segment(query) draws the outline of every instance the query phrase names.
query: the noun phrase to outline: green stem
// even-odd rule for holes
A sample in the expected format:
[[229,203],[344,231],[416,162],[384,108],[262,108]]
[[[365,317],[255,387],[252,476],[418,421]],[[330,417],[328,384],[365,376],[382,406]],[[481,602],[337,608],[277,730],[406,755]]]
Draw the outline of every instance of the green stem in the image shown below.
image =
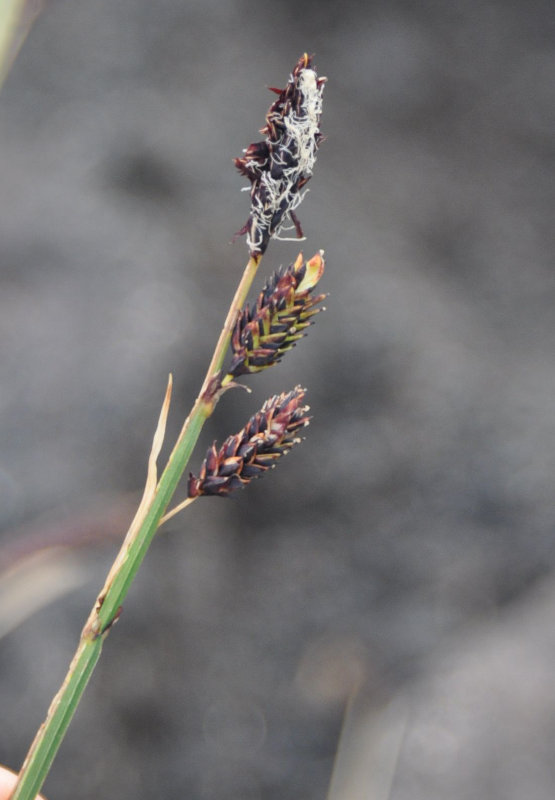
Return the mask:
[[28,33],[34,19],[39,13],[38,9],[33,12],[32,9],[26,8],[27,4],[26,0],[3,0],[0,4],[0,86],[2,86],[9,71]]
[[182,476],[206,419],[211,415],[220,394],[219,375],[227,350],[238,311],[244,303],[260,262],[260,257],[250,257],[230,307],[201,390],[181,431],[163,472],[145,507],[141,505],[83,629],[78,647],[62,685],[52,702],[45,721],[39,729],[20,772],[18,781],[10,800],[33,800],[40,790],[100,655],[103,641],[120,612],[122,603],[136,574]]

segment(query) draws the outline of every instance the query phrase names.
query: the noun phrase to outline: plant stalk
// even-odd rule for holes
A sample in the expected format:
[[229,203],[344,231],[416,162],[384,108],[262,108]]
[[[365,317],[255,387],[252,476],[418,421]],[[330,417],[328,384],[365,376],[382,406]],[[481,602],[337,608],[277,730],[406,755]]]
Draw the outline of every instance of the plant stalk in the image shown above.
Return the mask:
[[0,4],[0,87],[2,86],[18,53],[21,48],[33,22],[40,12],[40,4],[36,3],[34,8],[29,8],[28,0],[3,0]]
[[23,765],[10,800],[34,800],[41,788],[101,653],[103,642],[120,613],[122,603],[139,568],[186,467],[204,424],[213,411],[222,391],[219,378],[238,312],[244,304],[261,259],[259,254],[249,259],[231,304],[200,392],[182,428],[160,479],[156,482],[156,457],[161,446],[169,402],[170,381],[153,446],[144,496],[118,554],[83,629],[77,649],[65,678],[49,709],[45,720],[38,731]]

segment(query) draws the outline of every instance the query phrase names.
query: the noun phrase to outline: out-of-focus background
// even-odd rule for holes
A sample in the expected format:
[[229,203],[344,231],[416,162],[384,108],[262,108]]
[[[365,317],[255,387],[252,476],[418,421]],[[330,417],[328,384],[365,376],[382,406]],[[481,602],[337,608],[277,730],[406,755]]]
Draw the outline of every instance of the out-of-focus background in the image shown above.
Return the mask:
[[6,571],[0,585],[0,760],[17,769],[67,666],[85,618],[132,513],[169,371],[176,378],[168,441],[176,435],[198,387],[247,254],[243,241],[230,242],[248,215],[248,199],[231,159],[259,137],[273,86],[283,86],[301,52],[313,52],[319,73],[329,76],[322,127],[327,136],[300,216],[308,241],[270,244],[257,288],[278,265],[325,248],[327,311],[282,365],[248,381],[253,393],[229,392],[223,399],[191,464],[198,464],[208,443],[238,429],[268,396],[300,383],[307,386],[314,419],[305,441],[277,470],[228,502],[202,498],[158,537],[139,575],[44,790],[52,800],[195,798],[210,800],[318,800],[330,792],[331,800],[523,800],[547,800],[555,792],[555,270],[555,7],[551,0],[368,3],[139,0],[46,0],[0,96],[0,557]]

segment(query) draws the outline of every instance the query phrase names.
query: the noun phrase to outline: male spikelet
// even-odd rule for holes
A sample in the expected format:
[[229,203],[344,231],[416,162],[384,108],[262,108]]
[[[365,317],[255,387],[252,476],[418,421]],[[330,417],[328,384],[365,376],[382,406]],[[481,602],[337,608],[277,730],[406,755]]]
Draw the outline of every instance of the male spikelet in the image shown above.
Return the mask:
[[260,132],[267,134],[266,140],[251,144],[244,152],[244,156],[234,160],[237,168],[250,182],[251,209],[248,220],[238,234],[246,234],[249,251],[254,258],[264,253],[271,238],[279,238],[279,234],[287,221],[291,221],[299,238],[304,238],[301,226],[294,212],[304,197],[303,189],[312,175],[318,148],[323,138],[319,128],[322,106],[322,96],[326,78],[318,76],[312,65],[312,57],[305,53],[295,66],[285,89],[271,89],[279,96],[267,113],[265,126]]

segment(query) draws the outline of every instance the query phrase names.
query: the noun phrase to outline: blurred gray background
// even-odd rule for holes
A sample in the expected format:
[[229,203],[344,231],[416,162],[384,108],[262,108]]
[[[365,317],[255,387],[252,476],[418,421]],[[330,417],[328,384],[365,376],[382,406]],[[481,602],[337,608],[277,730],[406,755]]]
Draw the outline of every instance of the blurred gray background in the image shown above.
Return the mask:
[[1,214],[0,219],[0,550],[9,565],[24,551],[63,541],[88,542],[24,578],[24,596],[44,581],[64,596],[43,602],[0,641],[1,761],[17,769],[64,673],[88,611],[130,518],[134,492],[139,491],[168,372],[176,381],[167,442],[174,438],[195,396],[246,257],[244,241],[230,242],[248,215],[248,199],[231,159],[258,136],[271,98],[265,87],[283,85],[301,52],[314,52],[318,72],[329,77],[322,128],[327,137],[300,216],[308,241],[270,244],[257,287],[281,264],[325,248],[327,311],[280,366],[248,381],[253,393],[229,392],[206,428],[191,467],[199,464],[207,444],[240,428],[268,395],[304,384],[314,417],[305,440],[276,471],[227,502],[203,497],[159,535],[139,575],[44,789],[50,798],[204,798],[208,800],[317,800],[328,792],[340,733],[347,720],[332,799],[545,800],[555,793],[555,502],[555,278],[553,255],[555,240],[555,7],[552,0],[361,3],[140,0],[53,0],[46,2],[0,95]]

